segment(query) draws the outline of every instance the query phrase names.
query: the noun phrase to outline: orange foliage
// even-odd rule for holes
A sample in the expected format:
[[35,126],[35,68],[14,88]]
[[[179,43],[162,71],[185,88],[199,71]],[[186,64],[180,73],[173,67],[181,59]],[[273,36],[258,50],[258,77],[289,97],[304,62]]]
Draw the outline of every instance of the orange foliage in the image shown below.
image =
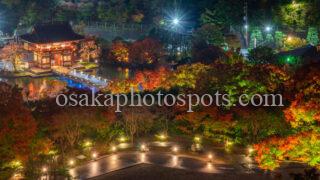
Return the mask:
[[111,47],[109,55],[109,59],[111,59],[120,62],[128,63],[129,61],[129,49],[128,45],[120,41],[116,41],[118,42],[113,43]]
[[319,167],[320,163],[318,160],[319,155],[320,135],[319,133],[311,131],[307,132],[303,132],[283,138],[276,137],[270,138],[255,145],[254,144],[255,154],[255,159],[258,163],[260,167],[264,169],[268,169],[272,170],[280,166],[280,162],[287,159],[290,160],[300,161],[308,164],[312,166]]
[[304,100],[302,95],[301,95],[299,96],[298,96],[284,112],[286,120],[295,128],[305,125],[312,124],[315,122],[320,122],[320,103],[319,99],[314,98],[307,101]]
[[178,126],[180,130],[187,134],[192,134],[196,131],[202,126],[211,125],[215,122],[221,122],[228,123],[232,121],[233,120],[233,116],[231,113],[227,114],[222,113],[216,106],[210,106],[208,107],[201,107],[200,109],[196,110],[193,112],[188,113],[185,111],[180,114],[179,114],[174,118],[178,121],[187,121],[190,126],[184,126],[186,125]]
[[129,93],[131,88],[135,91],[139,91],[143,90],[152,91],[162,87],[162,85],[169,73],[170,72],[166,69],[167,68],[161,67],[156,70],[145,70],[136,72],[136,75],[131,79],[122,80],[118,80],[114,81],[109,84],[108,89],[109,90],[113,93]]
[[8,158],[12,155],[21,160],[26,160],[30,151],[30,145],[36,133],[37,129],[37,125],[32,115],[30,110],[24,106],[22,97],[21,90],[16,87],[13,87],[3,83],[0,83],[0,120],[1,124],[0,129],[0,143],[3,147],[7,147],[6,153],[10,152],[11,154],[2,154],[0,149],[0,158],[4,160]]
[[160,67],[160,68],[154,71],[147,70],[145,71],[141,71],[137,72],[135,76],[134,81],[142,86],[144,90],[152,91],[160,87],[163,83],[168,75],[168,71],[166,68],[162,67]]
[[151,38],[146,38],[145,40],[139,41],[134,42],[130,47],[129,55],[130,59],[133,63],[139,64],[143,64],[147,63],[148,64],[152,64],[158,62],[158,61],[162,54],[162,46],[159,41],[156,40]]

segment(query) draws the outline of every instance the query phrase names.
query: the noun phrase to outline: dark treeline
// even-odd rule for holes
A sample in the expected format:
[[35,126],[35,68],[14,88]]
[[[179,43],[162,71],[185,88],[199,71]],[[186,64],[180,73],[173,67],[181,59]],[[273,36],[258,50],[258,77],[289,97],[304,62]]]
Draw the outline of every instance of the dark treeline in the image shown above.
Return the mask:
[[[214,23],[226,27],[243,25],[245,12],[245,0],[236,1],[232,0],[170,0],[163,1],[159,0],[150,1],[146,0],[94,0],[91,1],[85,0],[0,0],[1,23],[2,31],[7,32],[12,32],[18,26],[29,26],[39,22],[50,21],[71,21],[76,23],[83,21],[98,21],[114,23],[131,23],[160,24],[164,21],[177,16],[181,17],[185,21],[192,22],[197,26],[206,23],[206,19],[214,17]],[[270,1],[260,0],[248,0],[248,16],[250,25],[264,25],[272,23],[274,26],[285,27],[291,27],[292,29],[303,28],[310,26],[318,26],[319,8],[319,0],[308,1],[274,0]]]

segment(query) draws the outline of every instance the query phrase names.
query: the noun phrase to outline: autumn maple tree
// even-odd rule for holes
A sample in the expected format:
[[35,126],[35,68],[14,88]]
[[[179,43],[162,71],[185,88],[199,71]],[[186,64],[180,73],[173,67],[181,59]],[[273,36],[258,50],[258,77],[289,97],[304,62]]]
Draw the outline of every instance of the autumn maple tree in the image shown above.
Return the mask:
[[0,141],[1,146],[0,151],[0,166],[2,167],[6,165],[6,163],[14,159],[24,162],[28,160],[28,156],[30,153],[30,147],[32,140],[35,136],[37,131],[37,124],[32,116],[31,112],[24,104],[20,89],[15,86],[11,86],[4,83],[0,83]]
[[320,75],[317,69],[320,64],[311,64],[301,68],[297,71],[291,84],[291,89],[289,90],[293,95],[291,103],[284,111],[285,119],[292,127],[295,133],[286,137],[274,137],[265,140],[255,145],[256,153],[255,157],[261,168],[268,169],[274,169],[280,166],[281,161],[286,160],[293,160],[302,162],[314,167],[320,168],[320,131],[319,125],[320,119],[319,80]]
[[129,61],[129,49],[128,45],[124,42],[120,41],[117,41],[113,43],[110,49],[110,51],[108,57],[110,59],[114,60],[118,62],[128,63]]
[[157,63],[159,60],[163,53],[163,49],[161,43],[157,40],[150,38],[149,38],[142,39],[144,40],[134,42],[130,47],[129,56],[130,61],[135,64],[150,64]]

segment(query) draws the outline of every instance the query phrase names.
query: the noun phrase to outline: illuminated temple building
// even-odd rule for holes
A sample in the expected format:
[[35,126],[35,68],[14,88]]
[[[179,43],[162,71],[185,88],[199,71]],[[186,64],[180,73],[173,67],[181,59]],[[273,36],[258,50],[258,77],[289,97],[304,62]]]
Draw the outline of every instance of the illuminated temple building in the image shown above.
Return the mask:
[[43,24],[35,25],[30,33],[26,34],[20,36],[20,43],[24,52],[24,58],[28,63],[28,67],[32,67],[44,69],[50,69],[55,66],[69,67],[80,61],[89,61],[91,58],[83,58],[80,53],[82,48],[87,45],[91,43],[95,43],[93,39],[87,38],[74,32],[72,28],[69,23],[52,23],[48,24]]

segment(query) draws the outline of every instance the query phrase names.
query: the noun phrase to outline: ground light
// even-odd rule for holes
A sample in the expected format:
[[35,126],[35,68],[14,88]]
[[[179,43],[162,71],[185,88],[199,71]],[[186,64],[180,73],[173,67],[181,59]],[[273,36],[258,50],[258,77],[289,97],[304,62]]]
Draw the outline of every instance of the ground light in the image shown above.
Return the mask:
[[213,158],[213,156],[211,152],[210,154],[209,152],[208,157],[209,162],[212,162]]
[[163,134],[162,134],[158,137],[162,140],[163,140],[167,137]]
[[45,173],[49,170],[48,169],[47,167],[42,167],[42,172]]
[[148,151],[148,148],[146,144],[144,143],[142,143],[140,147],[140,151],[144,152]]
[[86,140],[84,143],[84,147],[87,148],[92,146],[92,142],[90,140]]
[[120,136],[118,139],[120,143],[123,143],[127,141],[127,138],[124,136]]
[[156,137],[158,140],[162,141],[166,141],[168,137],[165,133],[159,133],[161,134],[157,134]]
[[233,144],[233,142],[228,140],[227,140],[225,144],[227,147],[234,145]]
[[250,145],[247,150],[248,150],[249,155],[251,155],[254,151],[254,150]]
[[118,149],[117,148],[114,144],[112,147],[111,145],[111,151],[114,152]]
[[74,160],[70,159],[68,163],[70,165],[68,166],[73,166],[75,164]]
[[177,146],[173,146],[172,149],[173,152],[176,153],[179,151],[179,147]]
[[228,153],[230,151],[233,144],[233,142],[228,140],[226,140],[225,144],[225,148]]
[[195,142],[197,143],[201,143],[201,137],[199,136],[195,136],[194,139]]
[[98,154],[95,152],[92,153],[92,158],[95,159],[97,158]]

